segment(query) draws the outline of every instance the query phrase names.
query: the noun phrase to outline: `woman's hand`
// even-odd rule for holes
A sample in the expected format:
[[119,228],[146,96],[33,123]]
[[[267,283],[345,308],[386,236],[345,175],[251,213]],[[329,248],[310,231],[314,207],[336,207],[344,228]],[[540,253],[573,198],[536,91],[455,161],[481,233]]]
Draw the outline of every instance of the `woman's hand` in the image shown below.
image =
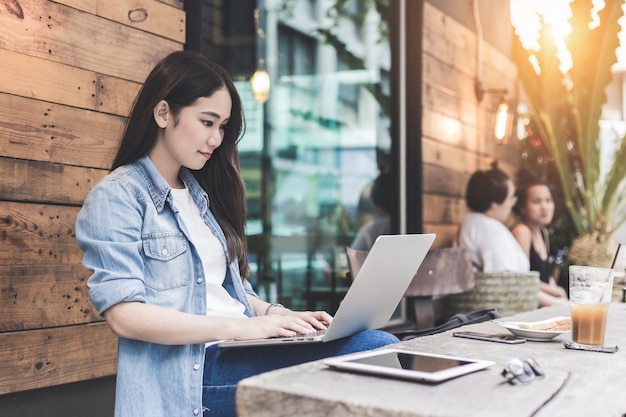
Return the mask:
[[250,318],[240,319],[236,319],[238,323],[232,329],[236,332],[231,338],[238,340],[277,337],[290,337],[299,334],[309,334],[326,328],[326,325],[332,321],[332,317],[327,312],[321,311],[313,311],[297,312],[281,307],[274,307],[270,309],[269,314]]
[[331,323],[333,319],[331,315],[324,311],[293,311],[287,308],[282,307],[274,307],[268,312],[270,315],[274,315],[293,316],[298,317],[305,321],[309,324],[316,330],[323,330]]

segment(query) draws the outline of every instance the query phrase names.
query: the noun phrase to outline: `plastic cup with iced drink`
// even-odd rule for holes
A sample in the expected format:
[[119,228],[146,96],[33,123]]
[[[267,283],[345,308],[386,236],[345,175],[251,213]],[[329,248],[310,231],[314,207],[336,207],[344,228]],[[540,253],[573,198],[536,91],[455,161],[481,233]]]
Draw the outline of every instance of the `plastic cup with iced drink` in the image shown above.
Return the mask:
[[605,332],[608,308],[611,300],[614,275],[613,269],[584,266],[569,266],[569,282],[572,322],[572,346],[580,348],[600,347],[604,345]]

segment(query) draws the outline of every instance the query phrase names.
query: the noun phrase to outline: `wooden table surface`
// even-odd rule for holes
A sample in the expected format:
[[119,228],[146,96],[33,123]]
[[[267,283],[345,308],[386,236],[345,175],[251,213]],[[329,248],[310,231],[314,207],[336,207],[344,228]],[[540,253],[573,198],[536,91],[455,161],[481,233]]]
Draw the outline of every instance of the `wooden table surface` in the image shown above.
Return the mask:
[[[550,341],[537,342],[529,341],[515,346],[453,337],[452,331],[401,342],[398,347],[420,351],[447,354],[496,361],[495,365],[486,370],[457,378],[437,385],[433,385],[332,370],[319,361],[266,373],[240,381],[237,392],[237,409],[239,417],[274,417],[283,416],[314,417],[354,416],[451,417],[501,417],[608,416],[621,417],[626,414],[626,303],[613,303],[609,309],[605,345],[620,345],[620,350],[613,354],[570,350],[562,344],[571,339],[570,331]],[[504,366],[510,359],[532,357],[541,365],[547,376],[543,379],[535,379],[529,383],[509,385],[500,374]],[[506,318],[507,321],[535,321],[557,316],[570,316],[569,303],[558,306],[544,308]],[[463,327],[463,329],[496,333],[507,330],[494,323],[486,322]]]

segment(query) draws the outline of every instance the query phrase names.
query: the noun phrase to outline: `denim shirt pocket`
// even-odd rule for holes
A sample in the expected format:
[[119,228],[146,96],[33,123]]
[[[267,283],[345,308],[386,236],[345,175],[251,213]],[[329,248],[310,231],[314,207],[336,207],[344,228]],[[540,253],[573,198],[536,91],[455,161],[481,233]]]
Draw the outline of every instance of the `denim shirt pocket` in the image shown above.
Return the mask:
[[157,291],[164,291],[179,288],[188,285],[189,279],[188,267],[189,261],[187,256],[180,256],[188,252],[188,247],[187,240],[184,234],[179,232],[156,232],[142,235],[143,247],[143,251],[146,257],[145,266],[145,286]]

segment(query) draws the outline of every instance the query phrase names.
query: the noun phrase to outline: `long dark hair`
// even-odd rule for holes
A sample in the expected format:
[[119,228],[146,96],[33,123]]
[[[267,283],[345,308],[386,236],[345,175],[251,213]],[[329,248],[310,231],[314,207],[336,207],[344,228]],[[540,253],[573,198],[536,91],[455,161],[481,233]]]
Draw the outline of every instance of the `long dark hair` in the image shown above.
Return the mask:
[[469,208],[476,212],[484,213],[490,208],[492,203],[502,204],[506,198],[508,193],[508,186],[507,182],[510,178],[506,173],[498,168],[497,161],[494,161],[491,165],[491,169],[484,171],[478,170],[471,176],[466,189],[466,202]]
[[210,208],[226,236],[229,262],[237,258],[242,277],[246,277],[250,274],[247,258],[245,227],[246,215],[246,206],[244,186],[240,173],[239,159],[237,146],[244,129],[241,99],[228,73],[223,68],[207,59],[198,53],[189,51],[178,51],[169,55],[157,64],[146,79],[135,101],[112,166],[112,170],[138,159],[149,153],[155,145],[159,128],[153,117],[153,109],[162,100],[166,101],[175,117],[180,113],[181,109],[192,104],[200,97],[208,97],[225,86],[230,94],[232,105],[230,119],[225,129],[223,142],[214,152],[212,156],[202,169],[192,172],[211,199]]

